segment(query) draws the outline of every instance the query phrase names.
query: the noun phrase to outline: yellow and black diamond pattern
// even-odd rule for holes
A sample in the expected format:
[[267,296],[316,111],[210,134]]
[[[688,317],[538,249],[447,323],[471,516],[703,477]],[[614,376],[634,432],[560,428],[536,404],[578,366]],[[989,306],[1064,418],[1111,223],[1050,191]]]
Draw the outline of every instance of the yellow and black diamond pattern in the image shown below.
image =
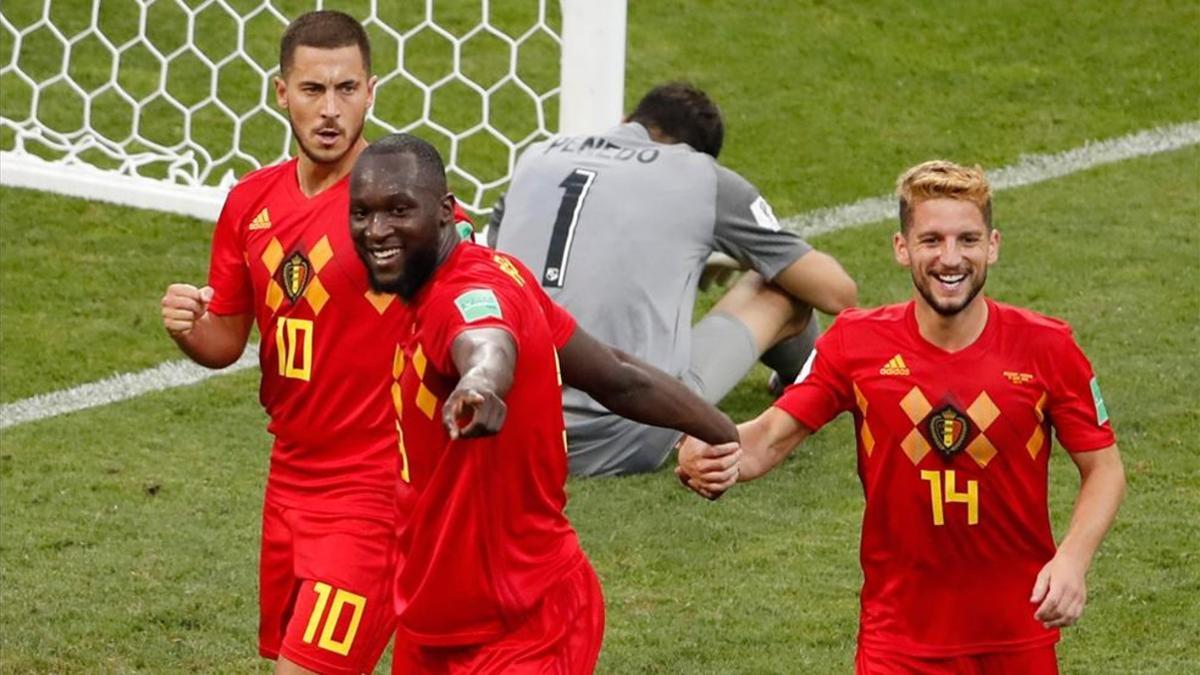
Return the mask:
[[[933,406],[917,386],[913,386],[898,404],[913,426],[899,445],[915,466],[934,448],[920,431],[922,426],[934,410]],[[985,433],[1001,417],[1001,412],[986,391],[982,391],[966,411],[966,416],[978,428],[979,433],[965,448],[966,453],[982,468],[986,467],[999,451]],[[855,391],[858,406],[863,415],[863,427],[859,434],[869,457],[875,443],[866,424],[868,401],[856,384]],[[1030,438],[1030,454],[1036,456],[1032,446],[1040,427],[1035,432],[1035,438]]]
[[398,451],[401,457],[401,468],[400,477],[405,483],[410,481],[409,463],[401,421],[403,414],[403,400],[400,380],[405,368],[405,357],[402,347],[397,345],[394,354],[392,376],[394,380],[391,387],[391,395],[396,413],[396,426],[398,445]]
[[315,315],[319,315],[330,298],[329,292],[321,282],[319,274],[333,257],[333,251],[327,237],[322,237],[306,254],[298,248],[287,255],[277,238],[272,237],[260,258],[270,276],[264,301],[274,314],[286,298],[294,304],[302,298],[308,302]]

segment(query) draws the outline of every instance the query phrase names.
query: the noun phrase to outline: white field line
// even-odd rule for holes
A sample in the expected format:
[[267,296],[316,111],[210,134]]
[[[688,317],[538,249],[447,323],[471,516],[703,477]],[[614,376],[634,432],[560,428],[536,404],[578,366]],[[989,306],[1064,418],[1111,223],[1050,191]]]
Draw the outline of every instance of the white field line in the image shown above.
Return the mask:
[[[0,406],[0,429],[24,423],[129,399],[148,393],[196,383],[212,377],[253,367],[257,362],[257,348],[252,344],[235,365],[219,371],[208,370],[184,360],[169,362],[137,373],[121,374],[69,389],[36,396]],[[1200,143],[1200,121],[1158,127],[1107,140],[1086,143],[1079,147],[1053,154],[1023,156],[1013,165],[988,172],[995,191],[1038,183],[1107,164],[1174,150]],[[864,225],[896,217],[897,207],[893,196],[879,196],[836,207],[821,209],[784,219],[781,223],[783,227],[809,237]]]
[[[988,170],[988,176],[994,190],[1003,190],[1038,183],[1107,164],[1174,150],[1200,143],[1200,120],[1154,128],[1107,140],[1088,142],[1081,146],[1058,153],[1052,154],[1022,156],[1015,164],[996,170]],[[784,219],[780,225],[807,238],[818,235],[898,217],[898,205],[895,197],[889,195],[864,199],[847,205],[820,209]]]
[[0,429],[24,423],[121,401],[148,393],[196,383],[216,376],[240,371],[258,365],[258,349],[256,344],[251,344],[234,364],[220,370],[210,370],[186,360],[170,361],[140,372],[119,374],[72,388],[35,396],[0,406]]

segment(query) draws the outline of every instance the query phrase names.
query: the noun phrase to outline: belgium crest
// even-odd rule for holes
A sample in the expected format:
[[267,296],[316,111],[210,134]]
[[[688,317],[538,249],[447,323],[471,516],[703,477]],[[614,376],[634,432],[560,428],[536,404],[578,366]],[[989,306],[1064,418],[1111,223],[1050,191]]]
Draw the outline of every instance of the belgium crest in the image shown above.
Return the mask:
[[966,415],[948,404],[930,414],[927,423],[927,429],[933,446],[947,459],[961,449],[970,432],[970,422]]
[[307,258],[299,251],[294,251],[283,263],[280,268],[280,277],[278,281],[288,299],[294,304],[305,292],[312,277],[312,267]]

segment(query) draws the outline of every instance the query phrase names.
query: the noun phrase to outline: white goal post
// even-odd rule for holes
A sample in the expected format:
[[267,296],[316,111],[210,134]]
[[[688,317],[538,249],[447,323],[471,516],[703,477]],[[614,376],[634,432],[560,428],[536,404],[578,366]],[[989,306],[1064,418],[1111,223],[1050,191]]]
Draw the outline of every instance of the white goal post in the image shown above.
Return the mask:
[[296,10],[297,2],[269,0],[30,0],[0,4],[0,183],[215,220],[228,188],[248,170],[284,159],[292,150],[286,118],[275,108],[271,80],[277,73],[277,41],[288,21],[301,11],[323,7],[341,9],[361,19],[371,35],[376,74],[380,77],[377,101],[368,118],[368,134],[410,130],[434,142],[444,154],[452,185],[467,209],[485,214],[507,181],[519,152],[529,144],[553,134],[598,131],[619,121],[623,107],[626,0],[455,0],[328,2],[321,0]]

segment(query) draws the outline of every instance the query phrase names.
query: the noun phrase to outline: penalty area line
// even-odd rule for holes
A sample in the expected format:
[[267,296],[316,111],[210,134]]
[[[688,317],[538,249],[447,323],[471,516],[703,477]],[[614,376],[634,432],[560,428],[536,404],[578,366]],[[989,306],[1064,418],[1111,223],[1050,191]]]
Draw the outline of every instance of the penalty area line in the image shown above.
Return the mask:
[[[121,374],[68,389],[35,396],[0,406],[0,429],[134,398],[144,394],[197,383],[210,378],[251,368],[257,364],[257,345],[251,345],[236,363],[222,370],[209,370],[185,360],[167,362],[141,372]],[[1200,144],[1200,120],[1149,129],[1114,138],[1091,142],[1058,153],[1022,156],[1015,164],[988,172],[994,191],[1004,190],[1043,182],[1103,165],[1166,152]],[[780,225],[807,238],[865,225],[895,217],[897,207],[893,196],[879,196],[840,206],[820,209],[784,219]]]

